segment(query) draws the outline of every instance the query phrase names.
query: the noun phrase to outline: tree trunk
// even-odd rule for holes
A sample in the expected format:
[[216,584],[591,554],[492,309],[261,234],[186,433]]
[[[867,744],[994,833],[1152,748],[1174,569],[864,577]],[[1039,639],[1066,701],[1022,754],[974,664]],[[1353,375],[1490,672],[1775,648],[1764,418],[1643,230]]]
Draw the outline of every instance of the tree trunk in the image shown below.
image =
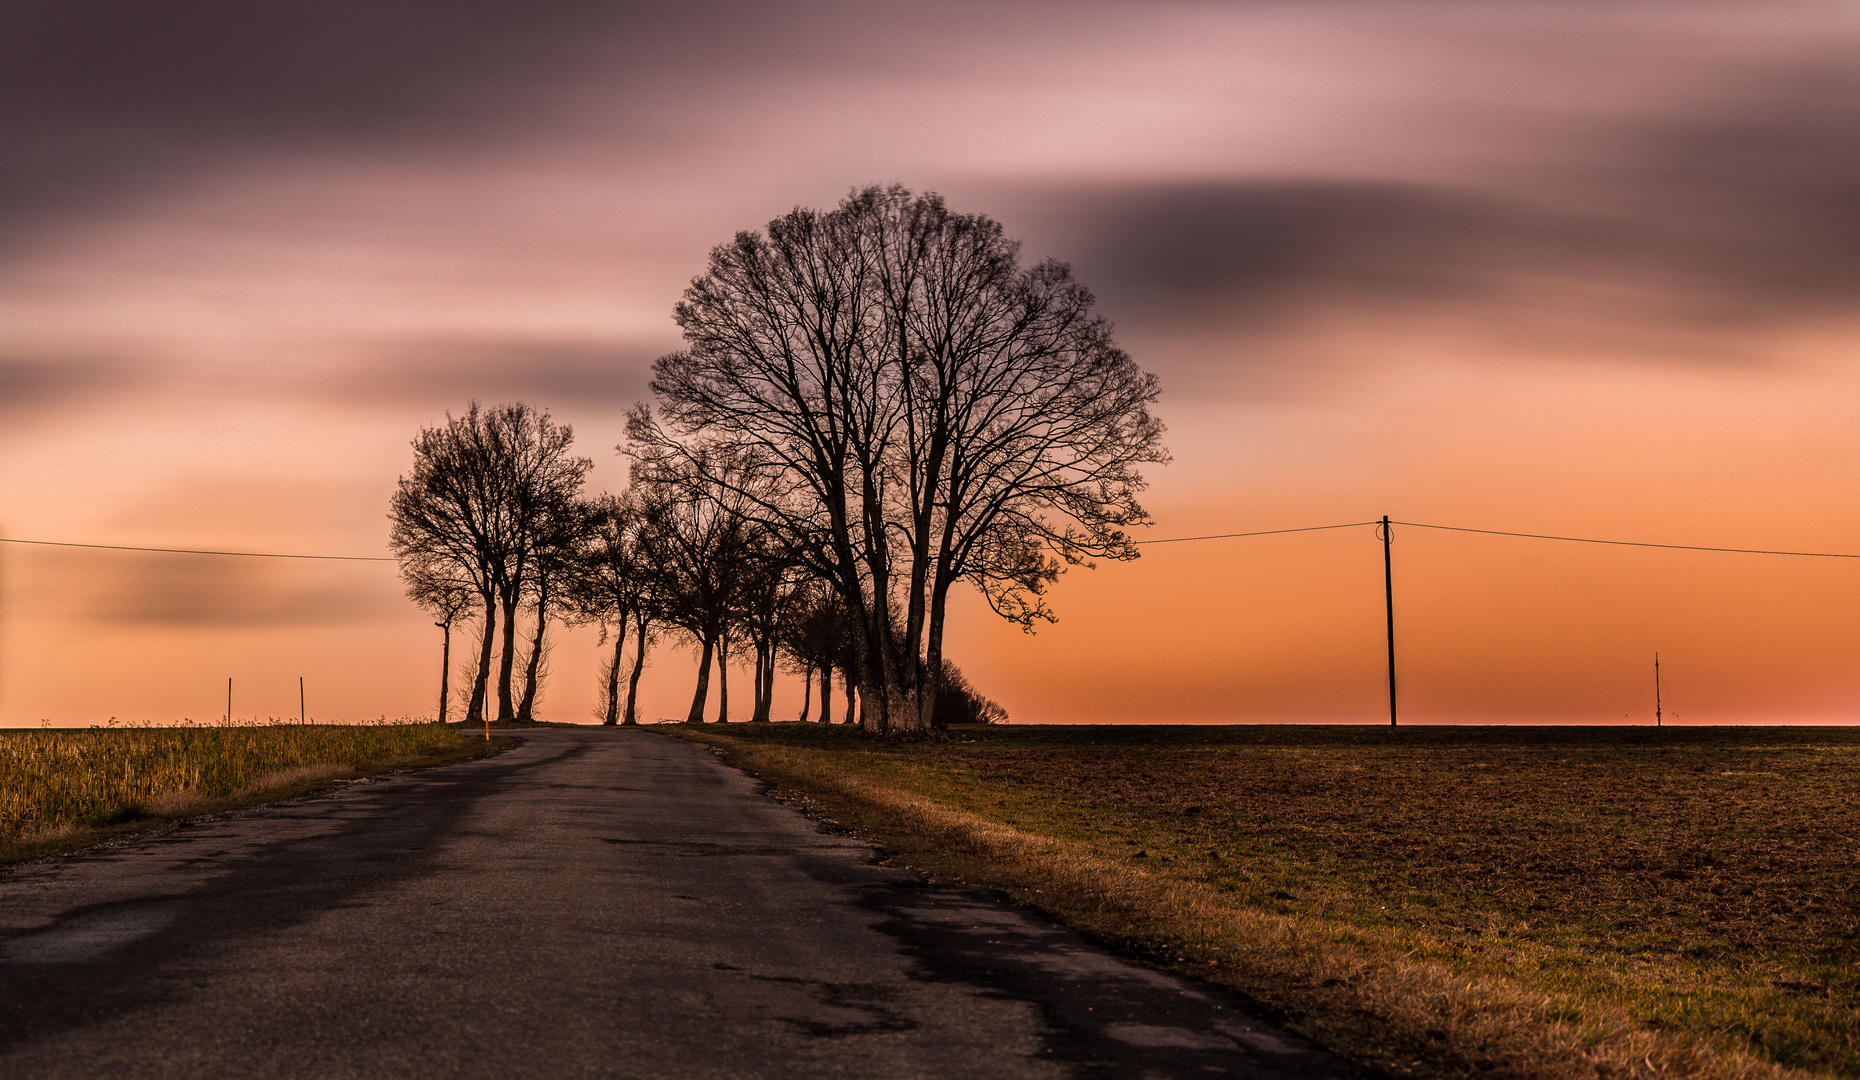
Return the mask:
[[605,699],[604,727],[617,725],[619,718],[619,702],[618,693],[619,673],[622,661],[627,619],[623,616],[616,624],[614,653],[608,671]]
[[751,721],[761,723],[771,722],[773,659],[769,645],[765,642],[757,644],[756,653],[755,684],[755,704]]
[[450,634],[452,620],[448,618],[445,622],[435,624],[441,627],[443,633],[442,656],[442,673],[439,700],[439,719],[442,724],[449,720],[449,676]]
[[879,508],[883,505],[877,485],[878,470],[870,467],[873,462],[862,462],[862,526],[865,536],[863,553],[870,584],[870,604],[866,606],[863,627],[866,643],[866,656],[859,670],[860,721],[865,730],[883,733],[890,730],[891,722],[886,712],[891,702],[890,688],[904,688],[909,677],[900,669],[898,652],[892,631],[891,601],[893,577],[886,523]]
[[485,602],[485,619],[481,640],[480,656],[473,683],[473,688],[466,720],[468,724],[482,723],[488,706],[487,696],[488,678],[496,638],[497,610],[495,595],[487,592],[483,595]]
[[637,688],[643,669],[646,653],[648,619],[643,615],[637,619],[636,636],[636,661],[629,678],[627,702],[624,722],[625,726],[636,726],[638,722],[636,706],[637,702]]
[[764,668],[764,681],[763,696],[764,700],[763,717],[765,721],[772,720],[773,702],[773,693],[777,671],[775,648],[771,640]]
[[942,669],[942,639],[945,622],[947,596],[950,583],[939,573],[937,581],[933,583],[928,626],[925,636],[927,677],[920,691],[926,727],[934,726],[936,702],[941,693]]
[[721,636],[718,641],[717,650],[717,666],[719,686],[719,713],[717,723],[729,723],[728,666],[728,645],[727,636]]
[[833,721],[831,706],[833,668],[831,664],[823,664],[821,674],[821,700],[819,718],[820,723],[830,725]]
[[857,687],[859,701],[858,722],[863,729],[869,732],[883,734],[891,730],[884,710],[890,696],[887,684],[880,671],[870,666],[858,682]]
[[772,638],[766,649],[766,657],[764,667],[764,677],[762,717],[764,721],[772,721],[773,693],[777,668],[774,642]]
[[545,584],[539,594],[536,609],[536,627],[525,672],[524,687],[517,715],[518,719],[524,722],[532,722],[535,702],[544,650],[547,621],[547,589]]
[[504,625],[502,650],[498,678],[498,709],[497,720],[510,721],[515,719],[512,682],[515,654],[515,620],[517,599],[512,595],[505,598],[503,604]]
[[716,650],[716,640],[708,637],[702,641],[698,677],[693,701],[687,717],[687,723],[700,724],[704,723],[704,714],[709,682],[711,661]]
[[857,688],[851,671],[845,673],[844,681],[847,700],[844,723],[851,726],[857,722],[857,712],[856,707],[858,699]]
[[812,703],[813,675],[814,674],[812,665],[806,665],[803,674],[804,696],[803,703],[798,720],[803,723],[808,721]]
[[752,724],[764,718],[760,715],[761,699],[762,669],[762,656],[759,648],[752,640],[752,654],[754,662],[752,672],[752,706],[750,720]]

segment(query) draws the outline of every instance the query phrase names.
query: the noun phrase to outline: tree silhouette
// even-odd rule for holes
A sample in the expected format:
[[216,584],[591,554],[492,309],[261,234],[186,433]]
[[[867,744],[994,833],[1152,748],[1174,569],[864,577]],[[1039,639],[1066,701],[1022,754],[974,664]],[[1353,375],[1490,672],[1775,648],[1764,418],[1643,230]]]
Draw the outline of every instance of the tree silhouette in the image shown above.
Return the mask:
[[[878,730],[921,731],[933,721],[948,589],[960,579],[977,584],[997,612],[1024,625],[1051,618],[1041,595],[1065,564],[1137,557],[1124,528],[1149,522],[1134,496],[1145,486],[1137,467],[1168,460],[1152,415],[1158,384],[1117,347],[1089,292],[1057,261],[1020,269],[1017,249],[986,216],[951,214],[939,197],[892,188],[857,191],[832,212],[800,209],[717,248],[674,312],[688,347],[656,361],[652,386],[663,411],[663,425],[644,406],[633,411],[628,428],[636,459],[667,475],[687,471],[739,496],[742,512],[803,566],[834,586],[854,629],[854,667],[867,723]],[[734,462],[735,475],[710,466]]]
[[[744,500],[736,485],[743,480],[701,451],[681,468],[636,470],[634,486],[642,488],[642,518],[652,541],[651,554],[658,570],[662,621],[687,635],[698,651],[699,671],[687,722],[703,723],[713,660],[720,669],[727,660],[728,635],[753,554],[749,521],[739,512]],[[732,484],[709,480],[712,471],[732,478]],[[720,701],[719,719],[728,720],[727,696]],[[720,697],[727,693],[727,674],[720,673]]]
[[787,560],[784,554],[770,544],[767,535],[752,530],[736,606],[735,622],[748,642],[754,657],[754,701],[751,718],[755,723],[771,721],[774,680],[784,627],[796,616],[795,603],[804,572]]
[[563,592],[570,589],[583,564],[585,546],[591,541],[597,525],[593,507],[575,498],[545,503],[538,511],[526,590],[533,603],[533,635],[526,657],[523,689],[515,717],[522,722],[531,722],[547,652],[546,633],[550,620],[557,615]]
[[478,597],[473,584],[458,574],[450,572],[454,569],[445,559],[415,559],[404,564],[402,570],[408,597],[434,617],[434,625],[442,630],[442,655],[438,718],[442,722],[449,722],[450,640],[453,626]]
[[[782,649],[810,688],[807,696],[811,703],[811,682],[817,672],[820,678],[819,723],[832,723],[832,678],[835,670],[849,670],[852,650],[852,631],[837,593],[815,580],[799,585],[787,606],[787,614],[780,632]],[[801,719],[807,719],[805,705]]]
[[571,428],[555,425],[548,414],[518,402],[486,409],[472,401],[464,415],[420,431],[413,443],[414,469],[401,477],[390,503],[391,545],[405,572],[420,568],[465,582],[483,605],[482,638],[467,720],[475,723],[488,709],[486,685],[500,613],[502,617],[503,649],[497,683],[499,721],[515,719],[512,683],[518,605],[531,585],[540,551],[549,551],[562,517],[574,503],[592,461],[567,454],[574,437]]
[[[650,562],[648,540],[643,535],[645,523],[636,494],[629,492],[620,496],[602,495],[590,504],[591,532],[581,550],[570,585],[570,603],[581,616],[601,624],[604,644],[610,636],[614,652],[603,665],[602,722],[607,725],[638,723],[630,705],[624,710],[620,706],[619,681],[630,628],[639,634],[638,647],[643,648],[655,598],[656,574]],[[644,652],[635,663],[634,685]]]

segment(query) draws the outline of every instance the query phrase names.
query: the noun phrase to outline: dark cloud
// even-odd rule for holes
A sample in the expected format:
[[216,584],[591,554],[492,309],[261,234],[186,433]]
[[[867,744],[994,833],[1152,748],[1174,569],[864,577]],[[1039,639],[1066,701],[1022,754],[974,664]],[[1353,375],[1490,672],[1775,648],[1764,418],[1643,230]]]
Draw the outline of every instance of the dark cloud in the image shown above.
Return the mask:
[[142,380],[140,374],[130,365],[108,359],[85,357],[55,359],[0,356],[0,421],[14,428],[41,418],[51,419],[72,403],[129,388]]
[[1468,296],[1491,290],[1486,254],[1496,248],[1517,252],[1541,226],[1523,221],[1518,209],[1464,193],[1411,185],[1317,180],[1309,181],[1168,185],[1090,195],[1077,203],[1083,242],[1076,269],[1111,303],[1146,318],[1187,318],[1227,323],[1272,320],[1314,301],[1350,296],[1406,301]]
[[90,618],[107,623],[172,627],[277,627],[366,623],[393,616],[404,609],[389,564],[353,563],[338,564],[230,557],[124,552],[72,552],[63,559],[69,573],[82,567],[81,576],[71,582],[74,591],[89,593]]
[[1710,287],[1706,300],[1752,318],[1771,307],[1855,309],[1860,277],[1860,78],[1847,68],[1817,71],[1811,66],[1709,110],[1621,138],[1618,169],[1600,171],[1616,192],[1624,214],[1646,223],[1644,246],[1679,276]]
[[168,132],[191,130],[250,136],[269,128],[346,130],[415,119],[425,124],[444,120],[432,84],[496,79],[513,67],[532,68],[541,60],[540,47],[600,18],[612,5],[589,2],[524,5],[446,0],[331,0],[313,5],[250,4],[237,0],[169,0],[158,5],[126,0],[71,0],[57,4],[8,5],[0,25],[0,84],[7,122],[28,129],[74,124],[116,127],[147,125]]
[[318,3],[258,3],[244,0],[63,0],[0,5],[0,131],[7,162],[0,174],[0,233],[45,221],[53,228],[94,213],[102,199],[166,191],[203,175],[235,170],[257,154],[317,155],[361,150],[467,152],[564,126],[662,158],[681,145],[714,137],[696,126],[765,92],[782,73],[891,73],[922,68],[926,51],[946,62],[981,29],[1005,33],[1004,8],[1033,9],[1031,24],[1046,32],[1045,0],[978,5],[968,0],[926,6],[861,4],[853,0],[684,0],[676,5],[619,0],[326,0]]
[[916,35],[874,25],[903,21],[925,32],[961,27],[960,9],[878,11],[846,0],[769,4],[737,0],[690,0],[675,5],[603,0],[324,0],[318,3],[255,3],[248,0],[64,0],[0,5],[0,132],[8,163],[0,173],[0,228],[90,214],[101,198],[161,189],[205,171],[230,168],[252,154],[356,149],[465,148],[530,135],[580,108],[594,108],[604,137],[631,131],[661,149],[682,136],[680,110],[699,100],[752,95],[771,72],[854,65],[893,67],[892,55],[912,48]]
[[585,44],[611,37],[633,17],[626,6],[587,0],[532,4],[478,0],[328,0],[314,4],[251,3],[244,0],[72,0],[0,6],[0,137],[6,138],[8,166],[0,178],[0,226],[55,209],[81,208],[102,195],[144,187],[208,164],[221,152],[348,140],[429,141],[473,133],[498,121],[520,124],[527,111],[547,105],[535,90],[603,60]]
[[646,398],[651,360],[677,346],[670,334],[663,346],[631,346],[579,341],[454,337],[394,343],[366,350],[367,359],[332,376],[322,386],[322,392],[346,405],[377,404],[456,409],[472,398],[484,402],[519,399],[543,408],[623,408]]
[[1860,79],[1823,80],[1814,92],[1755,94],[1738,108],[1598,135],[1564,175],[1512,185],[1475,188],[1323,179],[1132,187],[1074,194],[1062,200],[1079,275],[1101,292],[1107,310],[1134,325],[1180,324],[1263,329],[1295,325],[1341,311],[1406,312],[1432,320],[1446,310],[1543,342],[1648,345],[1663,333],[1693,339],[1703,332],[1756,331],[1860,308]]

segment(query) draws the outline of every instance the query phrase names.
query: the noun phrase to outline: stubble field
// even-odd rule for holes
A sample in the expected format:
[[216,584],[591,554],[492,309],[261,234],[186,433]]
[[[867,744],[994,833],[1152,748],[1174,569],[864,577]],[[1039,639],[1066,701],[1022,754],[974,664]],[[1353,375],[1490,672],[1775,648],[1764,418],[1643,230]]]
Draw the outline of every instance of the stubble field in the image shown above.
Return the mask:
[[1000,888],[1159,961],[1243,990],[1282,1010],[1296,1027],[1396,1073],[1431,1076],[1860,1076],[1859,729],[1167,727],[992,728],[958,731],[950,741],[900,745],[812,725],[734,726],[697,733],[747,766],[941,878]]
[[337,779],[397,765],[434,763],[481,754],[485,743],[462,738],[458,729],[431,723],[406,724],[211,726],[75,730],[59,729],[0,731],[0,863],[67,850],[120,832],[268,798],[282,797]]

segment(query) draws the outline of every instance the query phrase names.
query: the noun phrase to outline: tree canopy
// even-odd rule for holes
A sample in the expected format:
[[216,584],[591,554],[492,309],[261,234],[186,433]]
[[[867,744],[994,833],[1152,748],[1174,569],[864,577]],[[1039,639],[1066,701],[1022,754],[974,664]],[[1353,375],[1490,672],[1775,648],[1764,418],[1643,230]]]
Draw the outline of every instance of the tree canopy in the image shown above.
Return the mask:
[[1160,389],[1113,341],[1109,324],[1093,312],[1094,299],[1064,264],[1048,260],[1024,269],[999,224],[984,216],[954,214],[936,194],[914,195],[896,186],[857,191],[831,212],[800,208],[715,250],[674,311],[688,347],[656,361],[652,385],[661,413],[636,408],[627,428],[638,478],[659,483],[683,475],[731,493],[742,516],[767,534],[789,559],[833,585],[855,629],[853,651],[867,722],[880,730],[917,731],[933,721],[949,588],[959,580],[976,584],[999,614],[1028,626],[1051,615],[1041,595],[1066,564],[1137,557],[1126,529],[1150,520],[1135,498],[1144,486],[1140,465],[1166,462],[1161,425],[1149,411]]

